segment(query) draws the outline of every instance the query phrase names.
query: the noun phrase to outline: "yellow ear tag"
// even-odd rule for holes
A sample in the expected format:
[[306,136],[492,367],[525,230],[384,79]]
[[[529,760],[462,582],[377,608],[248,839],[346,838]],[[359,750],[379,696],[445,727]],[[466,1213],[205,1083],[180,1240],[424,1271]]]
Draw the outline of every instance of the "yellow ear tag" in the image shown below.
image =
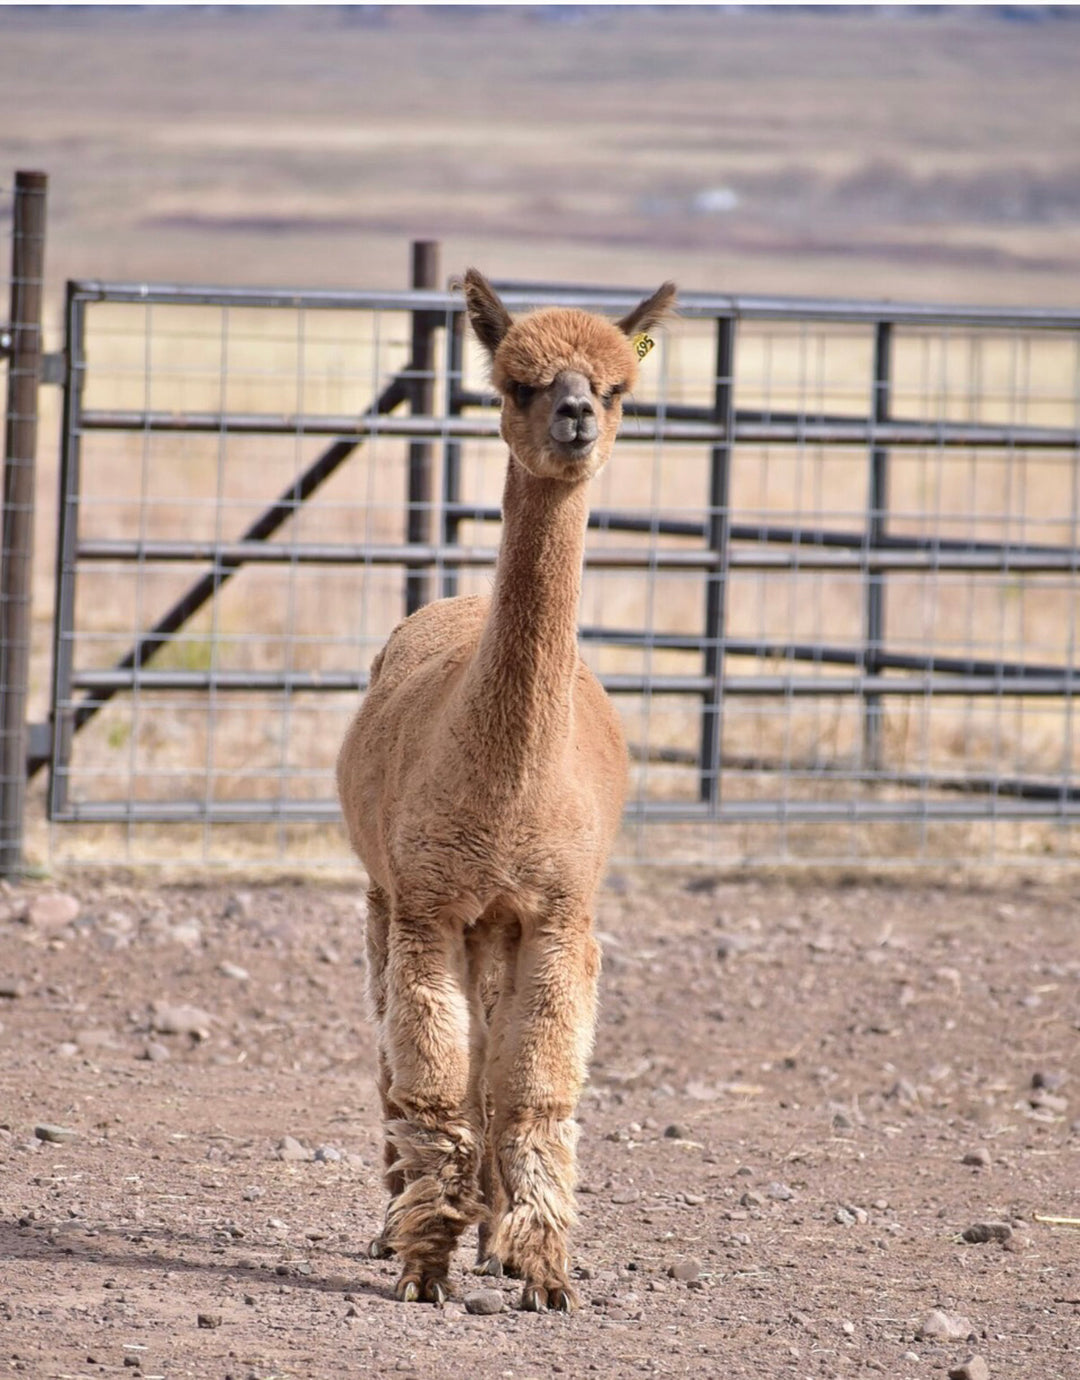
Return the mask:
[[646,333],[642,332],[632,338],[632,344],[639,360],[643,360],[654,347],[655,341]]

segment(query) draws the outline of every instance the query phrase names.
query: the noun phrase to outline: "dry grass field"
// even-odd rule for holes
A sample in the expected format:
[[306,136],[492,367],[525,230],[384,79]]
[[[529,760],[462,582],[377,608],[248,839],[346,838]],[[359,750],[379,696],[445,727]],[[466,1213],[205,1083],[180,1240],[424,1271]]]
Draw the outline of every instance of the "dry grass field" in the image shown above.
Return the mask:
[[[447,274],[472,261],[505,278],[645,285],[672,275],[685,289],[1058,305],[1080,299],[1080,102],[1074,88],[1080,24],[1063,17],[1019,24],[993,11],[733,12],[710,9],[35,10],[0,10],[0,147],[5,167],[41,166],[52,175],[47,316],[54,343],[64,277],[370,287],[402,285],[410,237],[438,237]],[[406,357],[405,317],[94,308],[87,406],[350,414],[362,408]],[[218,700],[209,721],[199,700],[175,695],[168,701],[116,700],[80,744],[78,762],[97,792],[239,797],[272,796],[285,773],[295,799],[327,795],[329,762],[349,708],[324,695]],[[84,442],[85,536],[235,536],[319,449],[311,438],[97,436]],[[400,612],[400,571],[303,571],[289,565],[245,571],[155,664],[174,669],[349,671],[364,666]],[[893,410],[899,417],[1078,425],[1077,344],[913,332],[896,346]],[[977,540],[1075,540],[1069,454],[978,457],[931,449],[894,455],[890,480],[894,531]],[[931,575],[891,578],[885,615],[892,649],[1056,662],[1073,653],[1078,616],[1075,587],[1056,581]],[[889,758],[909,771],[1059,775],[1077,765],[1065,705],[889,700],[884,727]],[[740,333],[738,406],[864,413],[872,381],[867,332],[776,327]],[[866,454],[854,448],[744,448],[736,455],[731,496],[737,519],[858,531],[865,520]],[[735,759],[787,761],[791,794],[820,792],[823,763],[857,772],[862,719],[851,700],[730,701],[724,748]],[[863,610],[859,575],[741,573],[729,584],[729,630],[737,637],[860,644]],[[297,540],[398,540],[402,522],[404,444],[387,437],[365,447],[287,530]],[[136,572],[102,565],[82,579],[80,613],[86,666],[107,667],[191,578],[176,567]],[[664,452],[629,440],[598,486],[596,505],[694,516],[707,500],[706,447]],[[700,576],[590,575],[582,622],[693,633],[704,619]],[[48,394],[43,429],[35,603],[34,716],[45,716],[54,557],[56,396]],[[672,402],[706,400],[712,389],[710,340],[686,321],[672,330],[644,388]],[[696,700],[624,700],[631,738],[645,753],[695,751]],[[597,648],[595,664],[612,672],[695,670],[685,652]],[[502,448],[479,442],[464,447],[465,491],[484,502],[498,499]],[[688,800],[697,790],[691,770],[654,761],[639,769],[638,794]],[[918,829],[862,842],[841,828],[834,853],[925,852]],[[998,825],[995,850],[1057,853],[1068,841]],[[267,845],[271,856],[305,847],[284,827]],[[797,830],[788,827],[764,851],[799,852]],[[461,540],[491,546],[494,529],[465,525]],[[762,658],[743,658],[736,673],[787,669]],[[749,773],[737,787],[752,797],[776,788]],[[937,846],[982,852],[961,829]],[[753,855],[755,841],[731,831],[734,856]],[[124,855],[133,833],[122,828],[105,849]]]

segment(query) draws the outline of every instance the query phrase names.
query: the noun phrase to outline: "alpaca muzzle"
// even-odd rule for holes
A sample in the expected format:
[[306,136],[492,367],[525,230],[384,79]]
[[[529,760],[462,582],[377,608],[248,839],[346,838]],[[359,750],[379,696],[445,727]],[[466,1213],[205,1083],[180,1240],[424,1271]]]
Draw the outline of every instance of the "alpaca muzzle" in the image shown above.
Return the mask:
[[599,429],[589,381],[581,374],[565,370],[557,376],[553,385],[552,410],[549,431],[550,438],[561,445],[583,448],[592,445],[598,437]]

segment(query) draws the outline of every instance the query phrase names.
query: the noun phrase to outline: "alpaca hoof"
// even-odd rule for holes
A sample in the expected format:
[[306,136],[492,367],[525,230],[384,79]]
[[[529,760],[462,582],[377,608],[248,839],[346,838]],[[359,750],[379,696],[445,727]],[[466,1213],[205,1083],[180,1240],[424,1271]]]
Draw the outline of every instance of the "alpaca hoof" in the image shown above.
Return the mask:
[[379,1236],[370,1241],[367,1250],[367,1254],[368,1258],[377,1260],[390,1259],[394,1254],[394,1249],[388,1245],[384,1237]]
[[444,1278],[436,1278],[413,1275],[403,1275],[396,1285],[395,1293],[399,1301],[407,1303],[427,1302],[441,1308],[450,1296],[449,1282]]
[[575,1311],[577,1305],[576,1299],[571,1291],[561,1288],[556,1288],[548,1292],[548,1305],[549,1309],[569,1314]]
[[571,1313],[577,1308],[577,1300],[572,1290],[567,1287],[557,1285],[547,1289],[541,1286],[528,1285],[523,1292],[521,1303],[521,1310],[540,1313],[547,1310]]
[[473,1268],[472,1273],[479,1276],[486,1276],[498,1278],[502,1277],[504,1273],[503,1261],[496,1255],[490,1255],[485,1259],[477,1262]]

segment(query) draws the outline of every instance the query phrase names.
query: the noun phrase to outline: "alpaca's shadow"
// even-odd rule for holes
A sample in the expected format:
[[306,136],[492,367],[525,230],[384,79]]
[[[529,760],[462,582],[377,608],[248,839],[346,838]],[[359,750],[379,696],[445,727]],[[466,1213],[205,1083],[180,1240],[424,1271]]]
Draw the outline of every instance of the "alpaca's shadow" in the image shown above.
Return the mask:
[[[224,1278],[256,1284],[273,1284],[330,1294],[361,1294],[394,1302],[393,1283],[376,1283],[358,1276],[345,1279],[338,1273],[329,1278],[289,1271],[283,1277],[278,1265],[224,1260],[219,1262],[187,1259],[178,1252],[185,1246],[207,1249],[207,1237],[161,1229],[139,1230],[137,1243],[116,1228],[97,1227],[95,1236],[87,1239],[83,1223],[59,1224],[59,1235],[46,1239],[38,1226],[23,1227],[14,1222],[0,1219],[0,1260],[53,1263],[63,1256],[91,1265],[158,1273],[164,1270]],[[366,1254],[343,1253],[351,1266],[367,1259]]]

